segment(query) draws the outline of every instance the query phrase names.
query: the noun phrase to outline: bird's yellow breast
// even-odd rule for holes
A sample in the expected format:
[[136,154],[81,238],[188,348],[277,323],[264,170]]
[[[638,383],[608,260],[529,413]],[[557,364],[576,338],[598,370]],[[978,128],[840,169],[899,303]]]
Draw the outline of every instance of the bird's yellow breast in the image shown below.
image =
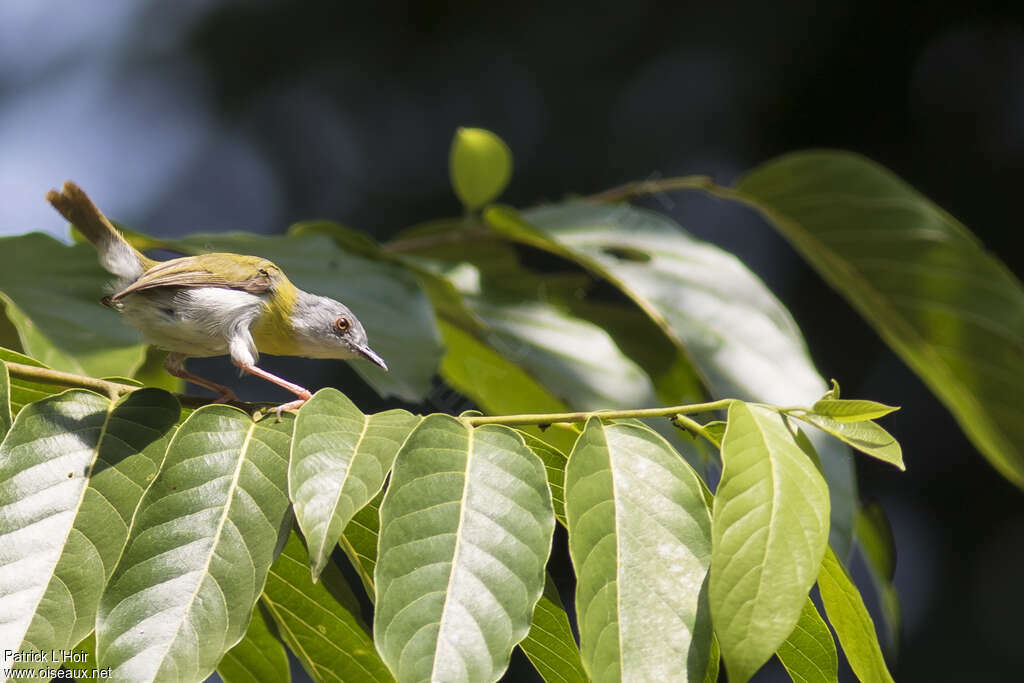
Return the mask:
[[256,319],[250,329],[252,336],[257,348],[260,352],[275,355],[301,355],[302,350],[298,344],[293,327],[290,321],[297,297],[296,287],[282,275],[266,298],[263,311]]

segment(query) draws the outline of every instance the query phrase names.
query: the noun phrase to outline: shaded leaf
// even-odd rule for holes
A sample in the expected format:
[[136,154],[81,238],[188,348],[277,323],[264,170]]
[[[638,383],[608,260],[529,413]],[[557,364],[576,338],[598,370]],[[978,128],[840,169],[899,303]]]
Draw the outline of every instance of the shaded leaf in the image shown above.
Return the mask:
[[460,127],[456,132],[451,145],[449,160],[449,169],[451,184],[458,198],[467,209],[476,209],[492,201],[500,195],[510,179],[512,170],[512,154],[505,142],[495,134],[485,129]]
[[139,500],[164,455],[164,438],[178,417],[177,403],[165,392],[143,390],[129,395],[116,404],[99,394],[74,389],[29,405],[19,413],[0,449],[0,505],[5,513],[0,519],[0,641],[0,650],[37,650],[70,649],[91,631],[101,591],[119,558]]
[[565,483],[570,552],[577,576],[576,605],[584,666],[594,680],[701,680],[707,670],[712,634],[707,602],[707,572],[711,558],[710,517],[698,477],[664,439],[645,426],[618,423],[607,425],[591,417],[568,459]]
[[47,235],[32,233],[0,239],[0,301],[5,302],[5,314],[17,330],[22,351],[52,368],[97,377],[116,375],[131,376],[143,362],[145,351],[137,332],[121,321],[118,313],[101,305],[98,300],[108,292],[108,283],[113,278],[100,267],[95,249],[90,245],[67,246]]
[[[733,255],[693,237],[666,216],[626,206],[611,206],[582,202],[569,202],[516,214],[504,209],[488,209],[484,215],[490,225],[504,236],[570,258],[612,283],[644,310],[694,364],[714,397],[741,399],[779,405],[808,405],[825,393],[825,384],[809,357],[804,340],[790,314],[759,279]],[[820,455],[831,490],[833,539],[841,547],[850,547],[856,501],[855,475],[849,450],[816,432],[810,436]],[[622,249],[633,255],[624,259]]]
[[543,466],[514,430],[492,424],[472,430],[459,420],[441,414],[426,417],[397,456],[380,512],[381,528],[375,579],[377,590],[374,641],[384,660],[400,680],[430,679],[476,681],[497,680],[506,669],[512,649],[527,634],[534,608],[544,586],[544,571],[555,522]]
[[270,619],[258,603],[253,610],[249,626],[242,640],[224,655],[216,669],[224,683],[248,683],[253,681],[289,683],[291,679],[289,662],[286,650],[272,630]]
[[896,547],[889,521],[880,506],[873,504],[863,507],[858,514],[856,530],[857,542],[863,554],[873,583],[878,593],[883,620],[886,630],[888,650],[891,654],[895,652],[899,637],[901,617],[901,609],[899,596],[893,583],[896,564]]
[[10,379],[6,364],[0,361],[0,442],[6,435],[13,420],[11,409],[11,390]]
[[812,601],[808,598],[805,603],[799,619],[793,631],[778,649],[777,655],[794,683],[823,683],[838,682],[838,657],[832,633],[818,612]]
[[385,490],[381,490],[374,498],[360,509],[345,528],[338,544],[348,557],[353,567],[357,572],[371,602],[375,601],[376,595],[373,579],[376,562],[379,533],[379,509]]
[[519,645],[546,683],[586,683],[588,679],[584,671],[580,657],[580,653],[572,632],[567,615],[551,576],[547,573],[544,591],[534,610],[530,631]]
[[288,451],[294,420],[288,415],[280,422],[270,419],[255,423],[245,412],[223,405],[207,405],[195,411],[179,427],[168,448],[163,467],[141,503],[125,553],[101,599],[97,623],[97,652],[101,666],[112,666],[114,678],[200,681],[212,672],[224,653],[242,639],[278,546],[279,538],[289,522],[286,484]]
[[292,532],[283,551],[271,567],[261,601],[278,627],[281,638],[285,641],[314,681],[389,681],[393,679],[376,652],[369,634],[359,615],[358,603],[333,564],[326,567],[319,583],[313,584],[309,571],[310,559],[298,536]]
[[899,409],[899,407],[886,405],[872,401],[865,400],[821,399],[814,404],[812,412],[829,417],[841,422],[855,422],[873,420],[889,414]]
[[[63,392],[66,388],[56,385],[49,385],[24,379],[9,371],[9,385],[10,408],[13,417],[26,405],[52,395]],[[17,363],[37,367],[47,367],[43,364],[32,358],[7,348],[0,348],[0,361]]]
[[829,620],[836,633],[851,668],[861,681],[892,681],[883,657],[873,622],[856,587],[834,552],[829,547],[822,561],[818,582],[823,604]]
[[808,593],[815,580],[828,539],[829,491],[819,471],[797,444],[778,412],[736,401],[730,405],[722,450],[723,474],[714,499],[712,532],[713,544],[710,579],[710,602],[713,621],[731,682],[746,682],[775,652],[796,626]]
[[564,488],[565,468],[567,460],[567,456],[552,445],[528,433],[519,431],[526,444],[541,460],[544,464],[552,499],[554,513],[558,521],[565,527],[566,521],[564,507]]
[[810,151],[785,155],[754,170],[736,185],[739,197],[754,204],[828,282],[851,303],[946,405],[970,439],[1004,476],[1024,487],[1024,420],[1018,419],[1024,399],[1024,288],[1010,270],[987,251],[963,225],[889,171],[857,154],[837,151]]
[[343,531],[354,515],[379,492],[401,445],[421,418],[403,410],[393,410],[366,416],[341,392],[330,387],[319,391],[302,407],[297,417],[289,464],[288,487],[297,521],[310,549],[312,577],[315,581],[326,564]]
[[905,470],[900,445],[887,431],[876,423],[870,421],[854,422],[844,422],[828,417],[811,413],[795,413],[791,416],[813,425],[865,454],[894,465],[901,470]]
[[[352,366],[379,394],[397,396],[409,401],[421,401],[428,393],[442,353],[439,335],[429,301],[414,276],[403,267],[371,259],[338,248],[330,237],[315,234],[283,237],[269,237],[233,233],[213,235],[194,235],[173,244],[190,252],[219,251],[259,255],[270,259],[283,270],[295,285],[310,292],[334,298],[344,303],[356,314],[366,330],[370,345],[387,361],[390,372],[385,372],[368,361],[352,360]],[[408,352],[414,346],[416,353]]]

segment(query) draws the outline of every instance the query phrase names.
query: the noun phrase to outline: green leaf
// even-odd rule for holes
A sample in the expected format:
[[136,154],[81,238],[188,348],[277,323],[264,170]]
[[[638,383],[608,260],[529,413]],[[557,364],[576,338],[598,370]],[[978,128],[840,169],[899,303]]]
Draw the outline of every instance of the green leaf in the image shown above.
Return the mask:
[[856,587],[833,551],[829,547],[822,562],[818,582],[823,604],[830,623],[835,630],[849,664],[859,680],[872,683],[878,681],[889,682],[893,680],[885,664],[873,622]]
[[552,499],[554,513],[557,520],[565,527],[566,521],[564,507],[564,488],[565,468],[567,461],[567,456],[559,450],[550,444],[526,432],[519,431],[528,447],[541,459],[544,464]]
[[529,632],[519,645],[546,683],[586,683],[588,679],[584,671],[580,657],[580,653],[574,638],[567,615],[551,576],[547,573],[544,591],[535,608]]
[[212,672],[224,653],[241,640],[277,549],[279,537],[289,522],[286,488],[288,450],[294,421],[289,415],[280,422],[270,419],[255,423],[245,412],[223,405],[207,405],[193,412],[180,426],[171,441],[162,469],[142,500],[126,550],[101,599],[97,623],[97,652],[101,666],[113,667],[113,678],[201,680]]
[[799,619],[793,631],[778,649],[777,655],[794,683],[838,683],[838,657],[834,639],[828,627],[818,612],[812,601],[808,598],[805,602]]
[[841,422],[857,422],[877,419],[896,411],[900,408],[866,400],[822,399],[815,403],[812,409],[814,413],[830,417]]
[[740,198],[755,204],[829,284],[845,297],[946,405],[970,439],[1003,475],[1024,488],[1024,420],[1018,419],[1024,398],[1024,286],[1003,263],[986,251],[973,234],[952,217],[886,169],[858,155],[837,151],[810,151],[787,155],[759,167],[740,181],[736,188]]
[[[808,405],[825,392],[825,383],[810,360],[804,340],[790,314],[759,279],[733,255],[693,237],[665,216],[626,206],[611,206],[580,202],[569,202],[524,212],[521,216],[507,210],[488,209],[484,216],[493,229],[511,239],[570,258],[616,286],[661,326],[665,334],[690,358],[715,398],[735,398],[778,405]],[[832,496],[832,527],[835,541],[843,548],[851,544],[856,501],[855,473],[848,449],[821,434],[809,435],[821,457]]]
[[283,645],[272,630],[271,621],[259,603],[254,608],[249,626],[242,640],[226,653],[217,666],[217,672],[225,683],[248,683],[253,681],[290,683],[291,677],[287,653]]
[[[441,375],[448,384],[491,414],[506,414],[564,412],[568,407],[525,371],[471,334],[442,320],[439,324],[447,351],[441,363]],[[524,430],[560,448],[570,449],[575,440],[575,433],[559,429],[549,429],[543,432],[534,427]],[[452,412],[463,403],[458,395],[445,395],[438,393],[432,397],[435,409]]]
[[883,620],[886,628],[888,650],[892,655],[898,643],[901,618],[901,609],[899,597],[893,582],[896,564],[896,548],[890,524],[881,507],[875,504],[863,507],[858,514],[856,529],[856,539],[866,561],[870,576],[879,596]]
[[594,680],[702,680],[707,668],[712,636],[706,582],[711,555],[710,516],[697,476],[664,439],[645,426],[618,423],[606,425],[591,417],[568,459],[565,483],[570,552],[577,577],[576,605],[584,666]]
[[713,636],[711,643],[711,648],[708,666],[703,679],[704,683],[716,683],[719,674],[721,655],[717,637]]
[[344,530],[354,515],[379,492],[401,446],[421,418],[403,410],[393,410],[373,415],[364,415],[349,399],[336,389],[326,388],[317,392],[310,401],[303,405],[296,419],[288,475],[289,494],[299,526],[310,549],[312,577],[315,581],[327,563]]
[[137,502],[163,456],[163,438],[177,420],[177,402],[164,392],[142,391],[133,393],[115,405],[103,396],[77,388],[32,404],[21,411],[0,447],[0,507],[6,512],[0,519],[0,535],[3,539],[0,570],[0,649],[70,649],[90,632],[100,593],[122,550]]
[[277,625],[280,635],[300,661],[314,681],[389,681],[393,679],[376,652],[369,634],[359,615],[358,603],[334,565],[326,566],[319,583],[313,584],[309,572],[310,559],[298,536],[292,532],[282,553],[271,567],[261,601]]
[[397,456],[380,512],[381,532],[375,575],[377,597],[373,640],[386,663],[400,680],[496,681],[507,667],[512,648],[527,634],[534,609],[544,587],[545,568],[555,521],[543,466],[514,430],[492,424],[472,430],[455,418],[437,414],[426,417]]
[[714,499],[712,532],[713,544],[710,579],[710,602],[712,616],[730,681],[744,683],[775,653],[796,626],[808,593],[815,580],[828,540],[829,492],[820,472],[800,448],[778,412],[736,401],[730,405],[722,449],[723,474]]
[[237,233],[212,235],[194,235],[175,243],[176,247],[192,252],[219,251],[259,255],[270,259],[283,270],[295,285],[309,292],[334,298],[344,303],[356,314],[366,330],[370,346],[388,362],[389,373],[364,360],[352,360],[352,367],[380,394],[418,402],[428,394],[443,350],[430,303],[414,276],[402,266],[371,259],[340,249],[330,237],[315,234],[283,237],[268,237]]
[[512,155],[507,145],[495,134],[485,129],[461,127],[457,130],[450,149],[449,168],[451,183],[456,195],[467,209],[475,210],[497,198],[508,184],[512,170]]
[[0,360],[0,442],[6,435],[13,421],[11,409],[11,383],[9,374],[5,363]]
[[108,292],[109,275],[99,265],[95,249],[90,245],[67,246],[47,235],[31,233],[25,235],[0,239],[0,302],[4,302],[6,315],[17,330],[22,351],[54,369],[97,377],[116,375],[131,376],[143,362],[145,351],[137,333],[119,319],[119,314],[99,304],[99,299]]
[[379,536],[379,510],[385,490],[381,490],[374,498],[360,509],[345,528],[340,540],[339,545],[348,557],[353,567],[357,572],[371,603],[377,599],[373,578],[375,569]]
[[883,428],[872,421],[845,422],[812,413],[795,413],[791,415],[824,431],[865,454],[894,465],[901,470],[905,470],[900,444]]

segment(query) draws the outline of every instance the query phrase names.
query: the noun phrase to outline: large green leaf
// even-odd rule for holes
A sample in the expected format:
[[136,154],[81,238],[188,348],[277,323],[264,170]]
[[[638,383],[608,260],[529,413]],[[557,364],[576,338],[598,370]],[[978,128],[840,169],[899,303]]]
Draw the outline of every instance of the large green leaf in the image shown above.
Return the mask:
[[715,628],[731,682],[744,683],[771,657],[797,624],[808,593],[814,583],[828,540],[829,491],[817,467],[798,445],[778,412],[736,401],[729,407],[728,422],[722,446],[723,474],[714,499],[712,531],[713,545],[710,578],[710,602]]
[[309,572],[310,559],[298,536],[292,533],[283,551],[271,568],[261,601],[277,625],[281,636],[309,674],[316,681],[392,681],[392,677],[376,652],[369,634],[359,615],[359,605],[333,564],[326,567],[319,583],[313,584]]
[[891,683],[893,679],[887,669],[872,620],[856,587],[830,547],[822,560],[818,582],[823,604],[830,623],[835,630],[851,668],[860,680],[871,683],[878,681]]
[[115,405],[107,398],[85,390],[70,390],[29,405],[18,414],[0,449],[0,568],[0,649],[69,649],[90,632],[100,593],[121,552],[135,508],[147,480],[153,476],[163,454],[162,439],[177,419],[177,403],[165,392],[145,391],[130,395]]
[[55,369],[99,377],[116,375],[131,376],[144,360],[145,348],[140,342],[138,333],[119,320],[119,314],[98,302],[107,293],[111,277],[99,265],[95,249],[87,244],[67,246],[45,234],[31,233],[14,237],[0,238],[0,299],[5,305],[6,316],[16,328],[22,351]]
[[428,393],[442,353],[439,335],[429,301],[414,276],[407,269],[343,250],[325,235],[309,234],[284,237],[267,237],[236,233],[215,235],[194,235],[174,244],[189,251],[222,251],[253,254],[272,259],[297,286],[310,292],[335,298],[350,307],[366,329],[370,345],[387,361],[390,372],[385,372],[367,361],[353,361],[353,368],[382,395],[394,395],[410,401],[421,401]]
[[[731,254],[693,237],[666,216],[626,206],[610,206],[581,202],[572,202],[526,211],[520,216],[506,209],[490,209],[484,214],[493,228],[505,236],[571,258],[617,286],[661,326],[665,334],[690,358],[715,398],[736,398],[778,405],[810,405],[826,391],[826,384],[814,367],[799,330],[789,313],[758,278]],[[856,498],[855,476],[849,451],[821,433],[811,433],[832,491],[832,527],[837,545],[849,548],[852,538]]]
[[296,518],[310,549],[312,575],[315,580],[326,565],[335,546],[352,517],[378,493],[402,444],[421,418],[403,410],[393,410],[373,415],[365,415],[343,394],[332,387],[320,391],[302,407],[296,419],[289,466],[288,487]]
[[593,417],[587,424],[569,458],[564,479],[570,550],[577,577],[576,604],[584,665],[593,680],[702,680],[707,669],[712,636],[706,582],[711,554],[710,517],[699,478],[666,441],[647,427],[631,424],[605,424]]
[[519,643],[520,647],[543,678],[548,683],[584,683],[588,680],[582,665],[579,649],[575,641],[567,615],[552,577],[548,573],[543,593],[535,608],[529,634]]
[[225,683],[276,682],[289,683],[291,679],[287,653],[282,643],[273,632],[270,619],[258,603],[253,611],[249,626],[243,639],[225,654],[217,666],[217,672]]
[[744,177],[736,187],[739,197],[754,204],[828,282],[851,303],[947,406],[970,439],[1004,476],[1024,487],[1024,420],[1018,419],[1024,398],[1024,288],[1018,278],[984,248],[965,227],[889,171],[858,155],[835,151],[811,151],[787,155],[763,165]]
[[224,653],[242,639],[289,517],[286,490],[287,460],[294,419],[253,421],[245,412],[223,405],[210,405],[193,412],[179,427],[170,444],[162,469],[142,500],[126,550],[101,599],[97,623],[97,652],[100,665],[112,667],[114,679],[200,681],[212,672]]
[[527,634],[534,608],[543,591],[546,563],[555,522],[543,466],[514,430],[490,424],[473,430],[460,420],[442,415],[430,415],[419,425],[395,460],[390,484],[380,509],[381,529],[375,576],[377,591],[374,640],[384,660],[400,680],[496,681],[506,669],[512,649]]
[[778,649],[778,656],[794,683],[838,683],[838,657],[834,640],[830,631],[809,597],[805,602],[799,619],[793,631]]

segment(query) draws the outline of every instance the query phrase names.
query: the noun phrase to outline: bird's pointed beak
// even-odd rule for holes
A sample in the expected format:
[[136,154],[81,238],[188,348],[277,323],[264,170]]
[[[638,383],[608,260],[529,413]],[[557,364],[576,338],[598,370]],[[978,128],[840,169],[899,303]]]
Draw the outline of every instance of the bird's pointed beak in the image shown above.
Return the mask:
[[356,347],[357,351],[365,358],[386,371],[388,371],[387,363],[375,352],[367,346],[361,345]]

